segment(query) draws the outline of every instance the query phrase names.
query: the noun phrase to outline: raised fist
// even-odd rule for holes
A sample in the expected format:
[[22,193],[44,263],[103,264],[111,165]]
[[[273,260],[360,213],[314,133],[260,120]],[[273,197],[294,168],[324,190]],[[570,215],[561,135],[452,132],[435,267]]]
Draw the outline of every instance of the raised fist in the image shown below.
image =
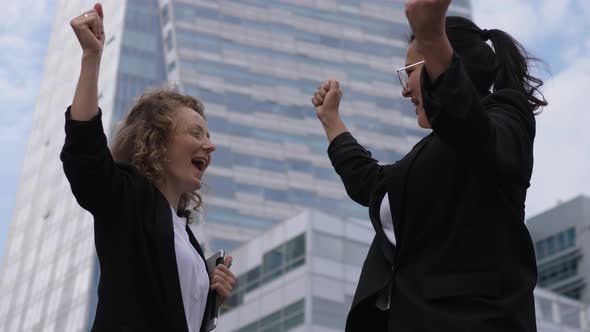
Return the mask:
[[71,20],[70,24],[75,33],[84,53],[101,55],[105,40],[103,21],[103,11],[101,3],[96,3],[93,9],[87,11]]
[[328,80],[321,85],[316,92],[312,98],[312,102],[315,107],[318,118],[323,119],[328,119],[332,117],[338,117],[339,105],[343,94],[339,87],[339,82],[335,80]]
[[406,3],[406,15],[414,36],[418,41],[431,41],[436,40],[445,34],[445,17],[451,0],[408,0]]

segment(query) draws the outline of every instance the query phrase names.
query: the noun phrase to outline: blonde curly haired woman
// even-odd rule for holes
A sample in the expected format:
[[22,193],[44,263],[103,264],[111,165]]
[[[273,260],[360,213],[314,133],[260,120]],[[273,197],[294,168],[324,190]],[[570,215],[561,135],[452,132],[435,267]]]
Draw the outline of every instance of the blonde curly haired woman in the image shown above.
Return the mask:
[[211,153],[216,149],[210,139],[203,106],[197,99],[168,90],[156,91],[143,95],[129,113],[115,137],[111,152],[108,147],[101,121],[101,112],[98,106],[98,74],[105,37],[102,6],[97,3],[94,8],[73,19],[71,25],[83,50],[81,71],[73,102],[66,112],[66,140],[61,154],[64,170],[78,203],[94,216],[95,243],[100,265],[97,309],[92,331],[204,331],[203,319],[211,310],[207,300],[214,289],[219,295],[222,302],[228,298],[235,283],[235,276],[228,270],[229,257],[213,271],[208,271],[201,247],[187,225],[189,207],[198,208],[202,202],[196,191],[201,188],[202,175],[211,161]]

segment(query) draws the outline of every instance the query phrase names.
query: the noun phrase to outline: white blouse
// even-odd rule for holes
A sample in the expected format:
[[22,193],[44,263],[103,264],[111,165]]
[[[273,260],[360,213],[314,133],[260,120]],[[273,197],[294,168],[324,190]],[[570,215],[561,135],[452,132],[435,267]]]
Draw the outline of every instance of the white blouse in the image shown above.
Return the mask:
[[[395,234],[389,201],[388,197],[388,193],[386,193],[381,203],[380,208],[380,220],[385,234],[390,243],[394,246],[396,245],[396,241]],[[376,307],[384,311],[390,309],[390,305],[391,283],[388,287],[381,291],[377,297],[376,302]]]
[[391,244],[395,246],[396,245],[395,230],[394,232],[393,222],[389,203],[388,194],[387,192],[384,197],[380,206],[380,218],[383,229],[386,236]]
[[186,223],[185,219],[177,216],[175,209],[171,207],[174,233],[174,242],[182,299],[189,332],[199,332],[204,314],[210,284],[210,280],[203,260],[196,250],[190,242],[186,228]]

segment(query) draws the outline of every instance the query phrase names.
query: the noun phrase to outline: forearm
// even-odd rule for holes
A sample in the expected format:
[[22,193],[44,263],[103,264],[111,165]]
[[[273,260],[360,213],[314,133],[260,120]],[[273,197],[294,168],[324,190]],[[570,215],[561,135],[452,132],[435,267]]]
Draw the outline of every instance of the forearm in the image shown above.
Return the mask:
[[328,148],[328,155],[335,170],[340,176],[348,195],[356,202],[364,206],[368,206],[371,192],[376,184],[381,180],[386,168],[391,166],[380,166],[376,160],[372,158],[371,153],[358,143],[354,137],[348,132],[335,138],[330,144]]
[[452,47],[445,33],[438,38],[431,40],[416,40],[418,45],[418,49],[424,57],[426,70],[430,79],[434,81],[449,68],[452,61],[453,51]]
[[332,142],[334,138],[345,132],[349,132],[345,125],[340,116],[329,118],[324,118],[320,117],[320,120],[327,136],[329,142]]
[[76,89],[70,113],[72,120],[83,121],[88,121],[98,114],[98,82],[100,62],[100,55],[92,54],[84,54],[82,57],[82,61],[79,80]]

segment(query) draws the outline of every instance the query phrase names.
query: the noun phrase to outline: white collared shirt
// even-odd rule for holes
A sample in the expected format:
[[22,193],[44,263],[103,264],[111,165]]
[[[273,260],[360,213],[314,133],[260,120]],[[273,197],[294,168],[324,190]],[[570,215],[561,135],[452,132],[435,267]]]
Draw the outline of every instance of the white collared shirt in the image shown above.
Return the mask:
[[[393,222],[388,196],[386,192],[380,206],[380,219],[383,230],[386,236],[390,243],[394,246],[396,245],[395,230],[394,232]],[[383,311],[390,309],[391,283],[389,286],[381,291],[377,297],[376,302],[376,307]]]
[[182,299],[188,327],[190,332],[198,332],[201,326],[204,314],[210,284],[210,280],[203,260],[196,250],[190,242],[186,228],[186,222],[184,218],[178,217],[175,210],[171,206],[174,234],[174,244]]
[[388,197],[388,193],[385,193],[385,195],[380,206],[380,218],[381,222],[384,232],[390,243],[394,246],[396,245],[395,231],[394,230],[393,223],[390,206]]

